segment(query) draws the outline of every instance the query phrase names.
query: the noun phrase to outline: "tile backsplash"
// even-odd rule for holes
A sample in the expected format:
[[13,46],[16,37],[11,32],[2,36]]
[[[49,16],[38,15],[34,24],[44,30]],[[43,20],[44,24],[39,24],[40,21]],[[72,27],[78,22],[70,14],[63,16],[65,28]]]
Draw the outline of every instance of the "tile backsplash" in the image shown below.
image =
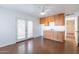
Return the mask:
[[46,27],[43,23],[41,26],[41,29],[44,30],[51,30],[52,29],[56,31],[65,31],[65,26],[56,26],[55,27],[54,22],[50,22],[48,27],[47,25]]

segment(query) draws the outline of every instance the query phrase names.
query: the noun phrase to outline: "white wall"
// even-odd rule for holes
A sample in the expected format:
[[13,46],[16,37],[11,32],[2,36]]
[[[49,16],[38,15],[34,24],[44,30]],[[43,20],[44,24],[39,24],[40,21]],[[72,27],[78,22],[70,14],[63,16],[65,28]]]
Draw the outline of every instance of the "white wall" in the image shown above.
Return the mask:
[[34,32],[33,34],[35,38],[36,37],[42,36],[41,35],[41,28],[39,18],[38,20],[34,20],[34,30],[33,28]]
[[0,47],[1,47],[11,44],[16,43],[17,38],[16,40],[17,37],[16,36],[17,31],[16,30],[16,21],[19,17],[20,18],[27,20],[30,20],[34,22],[34,31],[33,29],[34,35],[32,36],[37,37],[35,36],[40,36],[39,32],[40,34],[39,30],[39,26],[37,25],[39,25],[38,21],[35,21],[39,19],[33,16],[22,13],[14,11],[8,10],[10,9],[0,8]]

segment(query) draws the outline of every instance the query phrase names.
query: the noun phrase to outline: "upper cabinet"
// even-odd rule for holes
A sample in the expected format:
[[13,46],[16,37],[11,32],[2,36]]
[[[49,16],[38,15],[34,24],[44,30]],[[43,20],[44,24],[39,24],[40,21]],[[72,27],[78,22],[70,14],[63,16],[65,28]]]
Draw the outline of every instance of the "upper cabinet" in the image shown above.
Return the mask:
[[40,18],[40,24],[48,25],[48,18],[46,17],[42,18]]
[[64,25],[64,14],[59,14],[55,15],[46,17],[40,18],[40,24],[43,24],[48,25],[50,21],[51,22],[54,22],[56,26],[57,24],[59,26]]
[[44,19],[42,18],[40,18],[40,24],[44,24]]
[[54,22],[54,16],[48,16],[49,23],[50,22]]
[[55,25],[64,25],[64,14],[57,14],[59,15],[55,15]]
[[45,20],[44,23],[47,27],[49,23],[48,18],[49,17],[45,17],[44,20]]

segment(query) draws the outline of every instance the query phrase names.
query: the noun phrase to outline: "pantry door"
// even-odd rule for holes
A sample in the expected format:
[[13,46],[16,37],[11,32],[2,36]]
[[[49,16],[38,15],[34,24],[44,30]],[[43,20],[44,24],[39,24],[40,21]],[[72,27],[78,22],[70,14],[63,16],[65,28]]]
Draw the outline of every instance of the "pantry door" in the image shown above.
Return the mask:
[[67,35],[66,40],[68,40],[70,42],[75,44],[75,20],[67,20],[66,27]]

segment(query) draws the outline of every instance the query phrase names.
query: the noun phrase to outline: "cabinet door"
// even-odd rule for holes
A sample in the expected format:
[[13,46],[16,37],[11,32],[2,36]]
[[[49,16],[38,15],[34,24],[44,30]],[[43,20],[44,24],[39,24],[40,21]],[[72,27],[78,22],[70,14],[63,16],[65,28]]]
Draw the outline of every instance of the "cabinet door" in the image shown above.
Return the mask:
[[44,19],[44,23],[47,27],[49,22],[49,21],[48,17],[45,17]]
[[54,16],[49,16],[49,22],[54,22]]
[[44,37],[45,38],[50,39],[51,37],[50,31],[44,31],[44,35],[43,33]]
[[60,25],[64,25],[64,14],[60,14],[59,17],[59,23]]
[[59,25],[59,15],[55,15],[55,25]]
[[44,38],[50,39],[51,40],[55,40],[53,39],[54,37],[54,33],[51,31],[44,31]]
[[54,38],[53,38],[56,42],[57,40],[57,32],[54,32]]
[[40,18],[40,24],[44,24],[44,18]]
[[51,40],[54,40],[54,31],[51,31]]
[[57,40],[61,42],[65,41],[64,40],[64,32],[58,32],[58,36],[57,34],[58,38]]
[[45,39],[47,36],[47,31],[43,31],[43,35]]
[[55,15],[55,25],[64,25],[64,14],[57,14],[59,15]]
[[48,18],[46,17],[42,18],[40,18],[40,24],[43,24],[47,26],[48,24]]

